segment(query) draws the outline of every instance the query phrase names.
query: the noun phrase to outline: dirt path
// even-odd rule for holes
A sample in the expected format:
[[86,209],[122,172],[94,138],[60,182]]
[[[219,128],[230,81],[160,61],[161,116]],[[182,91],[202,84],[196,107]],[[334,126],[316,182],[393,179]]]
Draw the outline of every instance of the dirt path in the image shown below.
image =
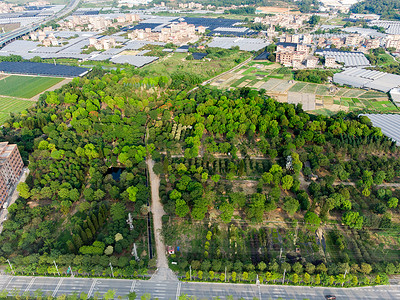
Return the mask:
[[67,78],[49,88],[46,90],[38,94],[31,98],[29,99],[32,101],[38,102],[40,95],[47,91],[53,91],[72,81],[72,78]]
[[154,162],[149,156],[146,161],[149,173],[149,179],[151,187],[151,209],[153,220],[153,228],[154,232],[156,249],[157,257],[157,269],[156,273],[152,276],[152,280],[157,281],[163,281],[167,280],[171,281],[176,281],[177,279],[174,273],[169,269],[168,262],[166,255],[166,247],[163,240],[162,231],[162,217],[165,213],[163,206],[160,200],[159,194],[159,190],[160,180],[159,176],[154,173],[153,169],[154,165]]

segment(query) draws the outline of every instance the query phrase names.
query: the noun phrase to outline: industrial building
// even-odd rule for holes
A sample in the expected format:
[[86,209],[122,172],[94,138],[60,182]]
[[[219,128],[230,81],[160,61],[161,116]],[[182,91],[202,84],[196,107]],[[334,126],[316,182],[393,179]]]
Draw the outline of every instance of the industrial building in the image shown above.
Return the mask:
[[383,72],[373,70],[369,70],[362,68],[350,68],[342,72],[334,74],[333,81],[338,84],[351,86],[359,88],[363,88],[372,89],[380,91],[387,93],[391,90],[400,86],[400,76]]
[[23,162],[16,144],[9,145],[8,142],[0,142],[0,205],[3,205],[5,201],[14,188],[18,181],[22,173],[23,167]]

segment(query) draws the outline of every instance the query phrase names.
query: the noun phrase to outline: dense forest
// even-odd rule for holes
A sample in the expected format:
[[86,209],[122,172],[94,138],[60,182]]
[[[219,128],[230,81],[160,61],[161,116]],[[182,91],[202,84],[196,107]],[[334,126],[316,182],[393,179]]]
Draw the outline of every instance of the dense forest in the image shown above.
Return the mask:
[[396,19],[396,20],[400,19],[399,11],[400,7],[400,0],[378,0],[374,1],[364,0],[366,1],[359,2],[355,4],[350,8],[350,12],[355,13],[371,13],[381,15],[381,19]]
[[[76,78],[60,90],[43,95],[36,107],[12,118],[1,130],[2,139],[17,143],[25,162],[29,161],[30,173],[26,181],[18,186],[21,197],[8,208],[10,216],[4,224],[1,240],[0,254],[13,262],[17,272],[42,274],[51,273],[55,259],[64,272],[70,264],[76,273],[97,275],[109,273],[108,265],[111,260],[120,276],[129,276],[146,273],[146,269],[154,263],[148,259],[154,253],[148,253],[147,230],[148,199],[149,191],[147,185],[145,156],[154,146],[145,144],[145,129],[153,99],[151,95],[169,82],[167,77],[140,78],[126,71],[116,71],[103,76],[95,71],[92,78]],[[127,224],[128,212],[132,218],[132,228]],[[136,249],[135,258],[130,251]]]
[[[281,277],[284,269],[291,283],[340,284],[352,285],[387,282],[386,275],[400,272],[398,240],[395,234],[400,228],[398,221],[398,190],[389,185],[400,180],[399,150],[368,118],[341,112],[333,117],[315,116],[304,112],[301,106],[277,102],[263,92],[244,88],[230,91],[201,86],[189,93],[181,90],[182,80],[178,85],[168,76],[144,77],[141,71],[129,69],[106,72],[96,69],[85,78],[77,78],[59,90],[42,95],[37,106],[11,118],[1,130],[2,139],[18,144],[25,162],[29,162],[30,173],[25,183],[19,185],[20,198],[8,208],[10,214],[0,238],[0,256],[10,259],[19,274],[54,274],[53,259],[66,274],[69,264],[80,275],[108,276],[110,262],[115,266],[114,273],[120,277],[139,277],[155,267],[155,259],[148,243],[149,191],[145,158],[151,157],[155,162],[154,171],[161,176],[160,195],[167,215],[162,219],[166,244],[181,249],[169,259],[180,263],[170,266],[184,277],[191,266],[197,279],[221,280],[225,265],[230,280],[250,281],[259,273],[261,282],[269,282]],[[131,228],[127,223],[129,212],[132,220]],[[344,281],[344,271],[349,274]]]
[[[352,266],[354,279],[361,278],[366,285],[371,278],[363,276],[372,272],[399,272],[399,252],[389,244],[377,249],[371,245],[371,230],[397,230],[400,225],[392,220],[392,214],[397,214],[398,190],[377,188],[380,184],[399,180],[399,152],[394,143],[382,135],[379,128],[374,128],[368,118],[342,114],[330,118],[309,116],[301,107],[277,102],[254,90],[244,89],[227,92],[205,88],[189,95],[181,94],[166,106],[171,108],[163,113],[164,120],[150,130],[150,137],[155,146],[165,153],[155,166],[155,171],[163,176],[160,194],[169,217],[164,219],[166,242],[184,249],[171,259],[177,261],[184,275],[189,265],[203,278],[212,279],[222,274],[222,266],[229,266],[230,278],[250,280],[260,271],[268,270],[275,277],[282,278],[283,269],[288,270],[287,264],[295,266],[290,275],[294,283],[298,275],[304,283],[311,269],[313,281],[318,277],[328,284],[330,276],[335,278]],[[322,250],[321,240],[315,238],[315,231],[324,233],[328,248]],[[280,248],[284,249],[284,259],[280,259]],[[396,157],[386,158],[384,153],[390,153]],[[385,247],[393,249],[385,256]],[[343,245],[349,245],[349,251],[344,251]],[[316,272],[316,268],[325,270]]]

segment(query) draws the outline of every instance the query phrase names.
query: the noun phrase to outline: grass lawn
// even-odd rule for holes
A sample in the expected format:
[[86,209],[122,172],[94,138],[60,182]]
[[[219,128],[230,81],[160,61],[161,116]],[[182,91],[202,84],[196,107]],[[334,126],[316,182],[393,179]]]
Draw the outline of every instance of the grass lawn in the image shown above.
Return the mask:
[[219,58],[212,59],[208,61],[186,60],[188,53],[175,53],[170,56],[161,59],[140,69],[140,71],[145,74],[157,76],[163,75],[167,75],[171,76],[173,73],[180,72],[201,76],[204,81],[217,75],[234,67],[238,64],[235,60],[240,58],[241,62],[245,60],[251,55],[246,52],[239,51],[237,52],[233,52],[226,56]]
[[1,125],[8,119],[9,115],[9,113],[18,113],[34,105],[36,103],[32,101],[22,100],[12,98],[4,97],[0,97],[0,125]]
[[12,75],[0,80],[0,95],[10,96],[14,97],[25,98],[30,98],[40,93],[58,83],[64,79],[62,78],[38,77],[24,76],[20,76]]

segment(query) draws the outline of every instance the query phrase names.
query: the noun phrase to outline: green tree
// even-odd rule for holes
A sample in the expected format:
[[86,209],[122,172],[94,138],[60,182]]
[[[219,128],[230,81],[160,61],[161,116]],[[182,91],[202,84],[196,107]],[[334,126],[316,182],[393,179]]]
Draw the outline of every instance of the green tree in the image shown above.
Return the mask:
[[281,179],[282,185],[282,189],[287,190],[289,190],[293,185],[293,177],[291,175],[287,175],[285,176]]
[[391,208],[396,208],[398,204],[398,199],[394,197],[391,197],[388,201],[388,207]]
[[358,212],[353,212],[349,211],[345,213],[342,218],[342,222],[347,225],[351,228],[360,229],[362,229],[363,225],[363,220],[365,219],[361,216],[360,216]]
[[17,187],[17,191],[18,191],[20,196],[25,199],[28,199],[31,195],[29,187],[25,182],[20,182]]
[[305,214],[305,215],[304,219],[307,225],[310,225],[312,228],[319,227],[321,223],[321,219],[318,216],[318,215],[313,212],[309,211]]
[[231,204],[227,202],[224,202],[220,207],[220,211],[222,212],[220,215],[220,217],[224,223],[228,223],[231,221],[234,211],[234,206]]
[[130,201],[135,202],[136,200],[136,195],[139,190],[138,188],[134,186],[130,186],[126,191],[128,192],[129,197],[128,197]]
[[176,202],[175,208],[175,212],[178,216],[182,218],[186,216],[190,211],[189,207],[183,199],[177,199]]
[[299,201],[291,197],[287,197],[283,200],[285,201],[283,207],[282,207],[289,215],[293,216],[295,212],[299,210],[300,205]]
[[107,300],[110,299],[114,299],[114,297],[116,293],[116,291],[114,290],[108,290],[103,296],[103,298]]

